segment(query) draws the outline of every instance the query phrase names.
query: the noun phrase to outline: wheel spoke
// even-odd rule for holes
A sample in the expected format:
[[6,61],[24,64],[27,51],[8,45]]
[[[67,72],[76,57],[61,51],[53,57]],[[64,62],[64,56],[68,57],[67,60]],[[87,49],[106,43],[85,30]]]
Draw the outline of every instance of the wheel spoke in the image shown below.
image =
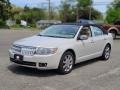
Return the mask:
[[63,61],[63,65],[64,63],[63,68],[65,71],[69,71],[72,67],[73,63],[73,57],[71,55],[67,55],[67,57],[66,55]]
[[105,52],[105,57],[106,59],[110,57],[110,48],[108,47],[106,47]]

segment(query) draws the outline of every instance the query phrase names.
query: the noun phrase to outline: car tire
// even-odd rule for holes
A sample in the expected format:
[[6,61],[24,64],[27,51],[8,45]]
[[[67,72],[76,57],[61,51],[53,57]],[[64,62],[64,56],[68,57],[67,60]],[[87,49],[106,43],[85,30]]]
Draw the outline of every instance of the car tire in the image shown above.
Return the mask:
[[71,72],[73,68],[75,58],[72,52],[68,51],[66,52],[62,55],[58,69],[58,72],[61,74],[67,74]]
[[112,30],[110,32],[112,35],[113,39],[116,39],[116,31]]
[[101,58],[103,59],[101,60],[108,60],[110,57],[111,49],[110,45],[106,45],[105,47]]

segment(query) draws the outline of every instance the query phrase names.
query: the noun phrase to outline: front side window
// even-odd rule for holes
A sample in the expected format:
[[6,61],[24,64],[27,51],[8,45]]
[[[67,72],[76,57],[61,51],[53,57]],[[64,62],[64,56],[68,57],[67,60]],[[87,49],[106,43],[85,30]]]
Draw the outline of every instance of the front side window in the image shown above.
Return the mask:
[[86,36],[91,37],[91,32],[90,27],[86,27],[88,26],[84,27],[83,27],[80,32],[80,35],[88,35]]
[[103,31],[99,28],[94,26],[91,26],[92,35],[93,37],[98,36],[99,36],[103,35]]
[[81,26],[73,25],[55,25],[51,26],[47,28],[39,34],[39,36],[50,37],[63,38],[74,38],[78,31],[80,27]]

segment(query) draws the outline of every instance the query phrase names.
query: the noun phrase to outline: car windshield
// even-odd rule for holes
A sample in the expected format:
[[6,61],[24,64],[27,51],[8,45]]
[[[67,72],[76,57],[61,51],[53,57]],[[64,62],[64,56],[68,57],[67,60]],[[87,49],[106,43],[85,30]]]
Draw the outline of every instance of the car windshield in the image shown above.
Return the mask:
[[53,25],[47,28],[41,32],[40,31],[39,36],[49,37],[62,38],[74,38],[79,29],[80,26],[74,25]]

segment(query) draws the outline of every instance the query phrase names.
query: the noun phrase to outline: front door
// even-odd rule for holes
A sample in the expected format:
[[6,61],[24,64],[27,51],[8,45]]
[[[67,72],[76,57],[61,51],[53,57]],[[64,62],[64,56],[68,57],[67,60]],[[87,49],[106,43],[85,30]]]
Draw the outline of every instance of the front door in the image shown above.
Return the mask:
[[78,53],[77,57],[78,55],[77,62],[79,62],[84,61],[90,58],[92,53],[95,53],[93,52],[94,46],[94,42],[92,37],[92,33],[90,27],[88,26],[84,26],[80,31],[79,35],[77,36],[80,37],[82,35],[87,35],[88,37],[88,39],[86,40],[78,40],[77,43],[77,55]]

